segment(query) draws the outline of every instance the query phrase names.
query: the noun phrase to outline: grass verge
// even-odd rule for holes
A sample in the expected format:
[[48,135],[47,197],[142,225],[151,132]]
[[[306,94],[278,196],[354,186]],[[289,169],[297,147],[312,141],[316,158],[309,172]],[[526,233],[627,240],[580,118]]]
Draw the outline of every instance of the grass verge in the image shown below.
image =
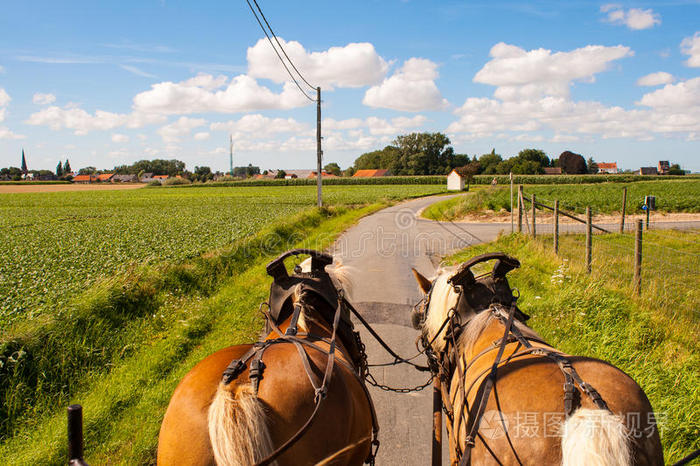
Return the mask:
[[649,241],[668,248],[678,248],[685,244],[688,254],[673,258],[676,264],[689,272],[683,275],[670,275],[668,263],[650,260],[645,263],[643,275],[644,291],[640,298],[631,289],[631,264],[629,254],[616,246],[629,240],[621,235],[595,236],[593,274],[587,275],[581,260],[584,256],[584,242],[580,236],[563,236],[561,244],[562,255],[558,256],[552,252],[551,239],[535,240],[519,235],[505,236],[492,243],[467,249],[448,259],[457,263],[484,252],[503,251],[519,259],[523,266],[509,275],[510,285],[521,290],[520,307],[533,318],[528,322],[546,341],[567,353],[585,355],[609,361],[633,377],[643,388],[660,418],[660,427],[666,463],[671,463],[700,447],[700,419],[697,408],[700,400],[700,327],[697,314],[700,302],[700,281],[697,257],[700,250],[696,232],[659,232],[655,235],[649,234]]
[[84,404],[87,459],[91,464],[154,464],[158,430],[170,396],[182,376],[197,362],[218,348],[255,339],[263,322],[257,313],[258,304],[266,298],[269,280],[264,271],[264,264],[284,249],[301,246],[321,249],[330,245],[337,235],[361,217],[387,204],[373,204],[359,209],[314,209],[264,231],[252,238],[209,253],[187,263],[140,269],[101,283],[87,291],[76,307],[39,325],[17,330],[10,349],[5,341],[5,351],[15,355],[24,352],[6,372],[5,402],[17,409],[30,405],[31,409],[15,413],[6,430],[6,439],[0,446],[0,459],[8,464],[62,464],[65,457],[65,407],[70,401]]

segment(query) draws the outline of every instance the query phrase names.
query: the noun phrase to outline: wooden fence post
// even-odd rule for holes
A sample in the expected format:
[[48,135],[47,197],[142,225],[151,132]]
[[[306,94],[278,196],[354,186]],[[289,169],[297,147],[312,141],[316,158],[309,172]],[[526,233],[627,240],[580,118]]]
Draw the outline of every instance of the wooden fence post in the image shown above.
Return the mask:
[[536,239],[536,198],[535,194],[532,194],[532,200],[531,198],[532,204],[532,237]]
[[559,248],[559,201],[555,199],[554,204],[554,234],[553,238],[554,246],[554,250],[555,254],[558,254]]
[[634,291],[638,294],[636,295],[641,295],[641,276],[642,254],[642,248],[643,238],[642,234],[643,228],[643,222],[640,218],[636,223],[635,259],[634,268],[634,276],[633,281]]
[[625,214],[626,210],[626,209],[627,187],[623,187],[623,197],[621,213],[620,228],[620,234],[624,233]]
[[592,217],[591,208],[587,206],[586,211],[586,267],[587,273],[591,274],[592,268]]
[[518,232],[522,234],[522,230],[523,208],[523,186],[519,184],[518,189]]

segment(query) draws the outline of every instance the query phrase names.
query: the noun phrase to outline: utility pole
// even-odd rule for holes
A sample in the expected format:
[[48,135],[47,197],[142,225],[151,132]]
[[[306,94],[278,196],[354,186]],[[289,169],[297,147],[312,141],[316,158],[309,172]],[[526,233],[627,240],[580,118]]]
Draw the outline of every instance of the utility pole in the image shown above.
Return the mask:
[[233,162],[233,146],[232,135],[230,135],[230,175],[232,176],[234,175]]
[[317,106],[317,205],[319,208],[322,207],[322,157],[323,152],[321,146],[321,88],[317,86],[317,100],[316,98]]

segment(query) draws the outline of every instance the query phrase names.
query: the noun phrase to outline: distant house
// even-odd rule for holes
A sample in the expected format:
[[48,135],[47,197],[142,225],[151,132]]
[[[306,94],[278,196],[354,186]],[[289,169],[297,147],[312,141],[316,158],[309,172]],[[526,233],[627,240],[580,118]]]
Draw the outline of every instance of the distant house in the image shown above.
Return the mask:
[[162,182],[171,177],[168,175],[156,175],[152,177],[154,178],[153,179],[159,180]]
[[666,175],[669,173],[670,169],[670,165],[669,161],[659,161],[658,164],[658,174],[662,175]]
[[562,168],[560,167],[545,167],[543,168],[545,176],[546,175],[561,175],[562,173]]
[[95,175],[78,175],[74,177],[73,177],[72,181],[75,183],[81,183],[85,184],[95,182],[97,181],[97,176]]
[[285,170],[285,179],[295,179],[300,178],[298,179],[310,178],[312,173],[313,173],[313,170],[299,170],[293,169],[295,170]]
[[642,175],[656,175],[658,174],[657,169],[656,167],[641,167],[639,170],[639,174]]
[[113,183],[120,183],[133,182],[137,181],[136,179],[136,175],[132,174],[128,174],[124,175],[113,175],[110,180]]
[[598,173],[618,174],[618,170],[617,163],[615,162],[610,163],[604,162],[599,162],[597,163],[598,169]]
[[466,177],[461,174],[454,168],[447,176],[447,189],[450,191],[461,191],[465,189],[465,183]]
[[353,175],[353,177],[379,177],[388,176],[389,169],[363,169],[361,170],[357,170]]
[[103,182],[107,182],[111,180],[114,175],[113,173],[108,173],[104,174],[97,175],[98,181]]

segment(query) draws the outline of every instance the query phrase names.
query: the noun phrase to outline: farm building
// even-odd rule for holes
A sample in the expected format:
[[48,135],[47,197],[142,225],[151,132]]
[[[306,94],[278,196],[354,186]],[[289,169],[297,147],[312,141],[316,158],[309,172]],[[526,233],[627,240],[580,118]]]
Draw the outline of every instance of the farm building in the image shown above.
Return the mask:
[[450,191],[461,191],[465,189],[465,183],[466,177],[461,174],[454,168],[447,176],[447,189]]
[[545,176],[546,175],[561,175],[562,171],[561,167],[545,167],[543,168]]
[[171,177],[168,175],[155,175],[154,177],[153,175],[153,180],[156,180],[160,182],[161,184],[165,182],[165,180]]
[[113,173],[108,173],[104,174],[97,175],[98,181],[103,182],[107,182],[111,180],[114,175]]
[[129,182],[133,182],[137,181],[136,176],[137,175],[132,174],[129,174],[125,175],[115,175],[109,180],[113,183],[122,182],[120,183]]
[[361,170],[357,170],[353,175],[353,177],[379,177],[388,176],[389,169],[363,169]]
[[[313,179],[317,177],[317,171],[313,170],[285,170],[286,175],[284,179]],[[329,178],[336,176],[323,170],[322,169],[322,178]]]
[[76,175],[78,176],[73,177],[72,181],[75,183],[89,183],[96,182],[97,180],[97,176],[95,175]]
[[597,163],[598,169],[598,173],[618,174],[618,170],[617,163],[615,162],[610,163],[604,162],[599,162]]
[[670,165],[669,161],[659,161],[658,164],[658,174],[662,175],[666,175],[669,173],[670,169]]
[[656,167],[641,167],[639,170],[639,174],[642,175],[656,175],[658,174],[657,169]]

